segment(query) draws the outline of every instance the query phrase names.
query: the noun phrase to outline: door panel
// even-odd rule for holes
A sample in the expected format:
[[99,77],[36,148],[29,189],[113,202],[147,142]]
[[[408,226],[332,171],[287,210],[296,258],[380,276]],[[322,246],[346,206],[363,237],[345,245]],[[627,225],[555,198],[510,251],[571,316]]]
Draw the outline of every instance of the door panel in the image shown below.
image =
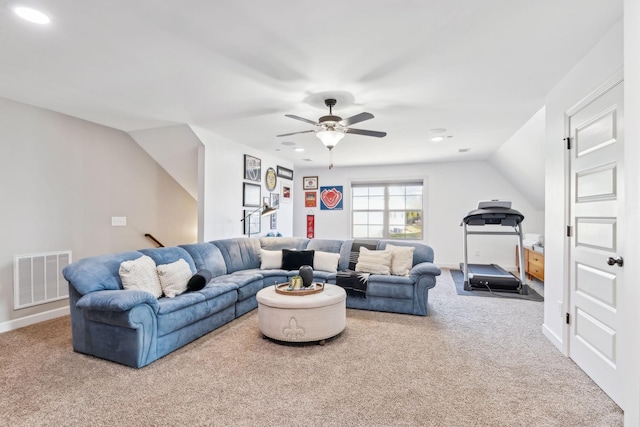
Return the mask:
[[616,258],[621,255],[624,232],[623,203],[622,197],[623,191],[623,84],[619,83],[568,118],[572,147],[570,154],[570,168],[571,190],[570,219],[573,230],[570,243],[570,321],[569,356],[620,406],[623,383],[618,365],[619,347],[618,331],[621,325],[619,310],[624,268],[617,265],[607,265],[609,257]]

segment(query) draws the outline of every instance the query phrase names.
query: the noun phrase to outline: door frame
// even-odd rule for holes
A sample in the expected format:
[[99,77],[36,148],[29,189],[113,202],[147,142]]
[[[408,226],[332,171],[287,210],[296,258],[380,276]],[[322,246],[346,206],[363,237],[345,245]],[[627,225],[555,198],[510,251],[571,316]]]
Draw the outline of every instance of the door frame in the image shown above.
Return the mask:
[[[624,81],[624,72],[622,67],[611,76],[570,108],[564,114],[564,138],[568,138],[571,136],[570,123],[570,117],[614,87]],[[571,251],[571,238],[565,235],[563,253],[563,277],[564,281],[563,294],[562,313],[570,313],[571,303],[570,263]],[[565,227],[571,226],[573,231],[575,231],[575,225],[571,221],[571,199],[573,195],[571,184],[571,154],[570,150],[566,148],[566,139],[561,142],[565,145],[564,153],[565,201],[564,199]],[[564,322],[562,332],[562,353],[569,358],[570,350],[569,346],[571,329],[569,324]],[[619,314],[624,317],[624,311]]]

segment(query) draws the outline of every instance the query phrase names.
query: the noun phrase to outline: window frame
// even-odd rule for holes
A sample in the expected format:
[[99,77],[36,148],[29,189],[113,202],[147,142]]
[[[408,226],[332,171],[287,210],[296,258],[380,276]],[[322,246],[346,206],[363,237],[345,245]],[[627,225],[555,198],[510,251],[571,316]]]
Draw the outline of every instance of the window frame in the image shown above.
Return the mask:
[[[420,178],[414,179],[393,181],[395,180],[368,182],[351,182],[350,189],[350,201],[351,205],[350,220],[350,226],[351,238],[356,239],[388,239],[412,241],[422,241],[426,239],[425,207],[426,193],[425,195],[426,183],[426,179]],[[419,212],[422,223],[420,236],[415,238],[399,237],[391,237],[390,232],[391,214],[395,212],[405,213],[405,222],[404,226],[406,227],[406,216],[408,212]],[[407,197],[406,191],[406,187],[417,186],[421,187],[421,209],[408,209],[405,204],[405,209],[390,209],[390,196],[389,187],[405,187],[405,202]],[[362,224],[355,224],[354,219],[356,213],[361,212],[369,214],[379,212],[383,214],[382,237],[371,237],[367,229],[367,237],[355,237],[355,227]],[[364,196],[355,196],[354,188],[370,188],[372,187],[383,187],[383,201],[384,205],[382,209],[356,209],[355,198]],[[369,217],[365,226],[370,227]],[[372,197],[368,194],[367,198]],[[405,228],[405,235],[407,234]]]

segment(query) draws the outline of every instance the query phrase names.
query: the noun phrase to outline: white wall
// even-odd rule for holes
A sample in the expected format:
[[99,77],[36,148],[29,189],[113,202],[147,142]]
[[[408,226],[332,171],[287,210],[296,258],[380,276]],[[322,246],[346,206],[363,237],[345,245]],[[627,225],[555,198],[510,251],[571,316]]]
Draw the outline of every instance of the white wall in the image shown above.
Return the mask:
[[129,132],[130,136],[197,201],[198,194],[198,172],[197,168],[199,148],[202,144],[189,125],[179,125],[148,129]]
[[544,172],[545,114],[545,108],[543,107],[533,116],[510,138],[491,155],[489,162],[510,182],[517,188],[536,209],[544,210],[544,203],[545,185]]
[[[424,215],[426,227],[424,242],[432,246],[435,252],[435,263],[441,266],[456,267],[463,259],[463,230],[459,223],[468,212],[476,208],[479,200],[500,199],[512,200],[514,208],[526,215],[523,224],[524,232],[543,233],[543,212],[536,209],[486,161],[347,168],[337,167],[331,170],[325,168],[303,169],[296,170],[293,230],[295,236],[306,236],[306,214],[314,213],[316,226],[315,237],[345,239],[350,238],[350,183],[354,181],[399,180],[413,178],[423,178],[425,183]],[[475,263],[496,263],[506,268],[515,268],[515,248],[517,241],[516,236],[469,236],[469,261]],[[340,211],[321,211],[319,207],[313,209],[304,207],[304,197],[302,187],[302,176],[319,176],[319,186],[343,185],[344,189],[344,209]],[[480,256],[474,256],[476,250],[480,250]]]
[[546,101],[545,186],[545,303],[543,330],[548,338],[566,354],[567,332],[564,321],[564,313],[568,311],[566,277],[565,267],[567,262],[566,233],[566,207],[565,202],[566,192],[565,183],[566,179],[565,162],[565,112],[585,97],[606,80],[621,70],[623,65],[623,37],[621,21],[611,29],[601,40],[558,84],[548,95]]
[[[640,324],[640,288],[634,279],[640,276],[640,246],[637,239],[631,238],[625,242],[624,254],[625,258],[625,286],[623,292],[623,315],[625,328],[621,332],[622,347],[621,366],[625,373],[624,397],[625,401],[625,427],[640,427],[640,356],[640,335],[636,326]],[[624,4],[624,64],[625,86],[625,118],[640,118],[640,25],[640,3],[636,0],[626,0]],[[640,224],[635,219],[640,211],[640,170],[636,167],[625,167],[625,203],[627,215],[626,228],[628,236],[640,236]],[[625,157],[636,166],[640,162],[640,121],[635,119],[625,121]]]
[[[293,165],[267,153],[255,149],[226,139],[194,126],[193,130],[203,144],[199,156],[199,203],[198,242],[242,236],[243,228],[241,221],[243,217],[243,182],[254,182],[243,179],[244,173],[244,153],[261,159],[262,177],[261,182],[263,198],[270,194],[266,188],[264,178],[267,168],[271,167],[277,170],[278,165],[293,170]],[[285,203],[281,201],[277,214],[278,227],[274,230],[270,230],[270,217],[262,217],[261,232],[252,237],[264,236],[269,232],[279,232],[285,236],[291,236],[293,231],[292,225],[293,203]],[[273,192],[280,193],[282,178],[278,178],[277,188]]]
[[[167,245],[196,242],[196,201],[185,191],[124,132],[35,107],[0,98],[0,181],[2,185],[2,208],[0,214],[0,331],[11,320],[22,319],[67,306],[67,300],[17,310],[13,309],[13,255],[66,250],[71,250],[74,260],[93,255],[155,246],[143,235],[150,232]],[[127,216],[127,227],[111,227],[111,216]]]

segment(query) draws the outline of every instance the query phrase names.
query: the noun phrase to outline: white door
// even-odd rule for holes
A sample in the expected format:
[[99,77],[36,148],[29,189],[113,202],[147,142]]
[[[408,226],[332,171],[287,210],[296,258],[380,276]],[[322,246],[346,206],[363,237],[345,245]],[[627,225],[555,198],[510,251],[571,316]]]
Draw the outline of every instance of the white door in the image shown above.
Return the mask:
[[622,324],[620,312],[624,268],[622,258],[624,236],[623,195],[623,82],[619,83],[585,105],[569,117],[571,190],[570,195],[570,219],[572,227],[570,242],[569,286],[570,325],[569,356],[622,408],[623,377],[619,367],[620,331]]

